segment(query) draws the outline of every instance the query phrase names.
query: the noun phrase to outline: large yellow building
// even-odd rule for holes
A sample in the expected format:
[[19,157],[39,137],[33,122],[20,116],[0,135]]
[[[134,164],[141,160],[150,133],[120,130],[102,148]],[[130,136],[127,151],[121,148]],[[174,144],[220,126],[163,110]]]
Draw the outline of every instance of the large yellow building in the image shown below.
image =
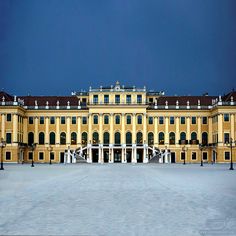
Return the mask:
[[[3,162],[13,162],[17,163],[34,161],[43,163],[51,161],[57,163],[74,163],[84,158],[88,163],[97,162],[101,163],[106,162],[120,162],[125,163],[130,162],[134,163],[141,162],[146,163],[155,158],[158,162],[171,163],[177,162],[198,163],[201,159],[205,162],[229,162],[231,157],[229,145],[230,139],[235,140],[236,104],[236,91],[223,96],[165,96],[163,92],[148,91],[144,88],[129,87],[121,86],[118,82],[113,86],[94,89],[90,87],[88,92],[75,92],[70,96],[12,96],[4,92],[0,92],[0,135],[6,142],[6,147],[2,148]],[[232,156],[236,156],[235,150]]]

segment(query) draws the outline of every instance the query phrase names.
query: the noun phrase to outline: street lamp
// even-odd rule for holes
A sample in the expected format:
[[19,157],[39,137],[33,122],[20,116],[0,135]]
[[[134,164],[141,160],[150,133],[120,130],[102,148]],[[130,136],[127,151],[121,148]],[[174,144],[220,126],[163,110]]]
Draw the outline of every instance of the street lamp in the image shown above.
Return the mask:
[[51,145],[47,148],[49,152],[49,161],[50,159],[49,163],[51,166],[52,162],[51,157],[52,150],[53,152],[53,147]]
[[36,149],[36,145],[38,144],[34,143],[31,145],[31,149],[33,153],[32,158],[31,168],[32,167],[34,167],[34,150]]
[[0,145],[1,149],[1,165],[0,170],[4,170],[3,163],[3,149],[6,145],[6,141],[2,138],[1,139]]
[[232,157],[233,153],[232,151],[233,145],[233,143],[236,144],[236,139],[234,142],[232,138],[230,138],[230,141],[225,144],[229,145],[230,149],[230,155],[231,159],[230,162],[230,166],[229,170],[234,170],[233,165],[233,155]]
[[184,153],[184,163],[183,163],[185,166],[186,162],[186,153],[188,149],[185,145],[184,147],[183,145],[182,150]]
[[204,148],[203,144],[199,144],[199,148],[201,152],[201,165],[199,166],[203,166],[203,161],[202,152]]

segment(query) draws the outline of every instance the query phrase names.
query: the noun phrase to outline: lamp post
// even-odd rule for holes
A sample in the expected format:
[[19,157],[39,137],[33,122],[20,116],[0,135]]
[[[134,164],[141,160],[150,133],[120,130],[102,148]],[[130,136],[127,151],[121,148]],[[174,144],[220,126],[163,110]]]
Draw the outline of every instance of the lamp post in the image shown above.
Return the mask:
[[2,138],[0,143],[1,151],[1,165],[0,170],[4,170],[3,163],[3,149],[6,145],[6,141]]
[[229,170],[234,170],[233,165],[233,155],[232,157],[233,153],[232,151],[233,145],[233,143],[236,144],[236,139],[234,142],[232,138],[230,138],[230,141],[226,143],[230,148],[230,155],[231,159],[230,162],[230,166]]
[[203,148],[204,148],[202,144],[199,144],[199,148],[201,152],[201,162],[200,166],[203,166],[203,161],[202,152]]
[[38,144],[34,143],[31,145],[31,149],[33,153],[32,158],[31,168],[32,167],[34,167],[34,150],[36,149],[36,145]]
[[184,147],[183,145],[182,150],[184,153],[184,163],[183,163],[185,166],[186,162],[186,153],[188,149],[185,145]]
[[53,147],[51,145],[47,148],[49,152],[49,163],[51,166],[52,162],[51,157],[52,150],[53,152]]

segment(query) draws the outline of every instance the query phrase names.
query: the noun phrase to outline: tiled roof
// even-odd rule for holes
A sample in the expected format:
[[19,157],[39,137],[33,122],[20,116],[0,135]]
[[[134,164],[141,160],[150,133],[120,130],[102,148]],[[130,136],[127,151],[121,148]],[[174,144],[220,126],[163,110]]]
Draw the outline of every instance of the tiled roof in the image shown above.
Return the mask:
[[6,102],[10,101],[14,101],[14,97],[11,95],[3,91],[0,91],[0,100],[1,102],[3,97],[4,97]]
[[236,91],[233,91],[223,96],[222,100],[226,102],[231,101],[231,97],[233,97],[233,101],[236,101]]
[[70,102],[70,106],[78,106],[78,101],[79,101],[77,97],[75,96],[22,96],[18,98],[25,100],[24,101],[24,105],[29,106],[35,106],[35,101],[37,101],[37,105],[40,106],[46,106],[47,101],[48,103],[48,105],[51,106],[55,106],[57,105],[57,101],[59,101],[59,105],[62,106],[67,106],[68,101]]
[[179,106],[186,106],[188,101],[190,106],[195,105],[197,106],[198,104],[198,100],[200,100],[200,105],[206,105],[204,106],[211,105],[212,105],[212,99],[216,99],[218,97],[216,96],[160,96],[157,101],[157,105],[165,105],[167,100],[169,106],[170,105],[176,105],[177,100],[179,104]]

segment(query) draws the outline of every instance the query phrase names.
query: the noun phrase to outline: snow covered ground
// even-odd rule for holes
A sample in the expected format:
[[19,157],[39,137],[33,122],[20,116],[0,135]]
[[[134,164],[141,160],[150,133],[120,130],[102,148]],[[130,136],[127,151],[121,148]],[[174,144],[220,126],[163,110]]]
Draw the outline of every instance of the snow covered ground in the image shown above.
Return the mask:
[[78,164],[65,165],[61,164],[47,165],[36,164],[32,169],[29,164],[20,165],[5,165],[5,170],[0,172],[0,235],[129,235],[179,235],[183,236],[200,235],[236,235],[236,170],[230,172],[229,165],[206,165],[202,168],[197,164],[188,165],[176,164]]

